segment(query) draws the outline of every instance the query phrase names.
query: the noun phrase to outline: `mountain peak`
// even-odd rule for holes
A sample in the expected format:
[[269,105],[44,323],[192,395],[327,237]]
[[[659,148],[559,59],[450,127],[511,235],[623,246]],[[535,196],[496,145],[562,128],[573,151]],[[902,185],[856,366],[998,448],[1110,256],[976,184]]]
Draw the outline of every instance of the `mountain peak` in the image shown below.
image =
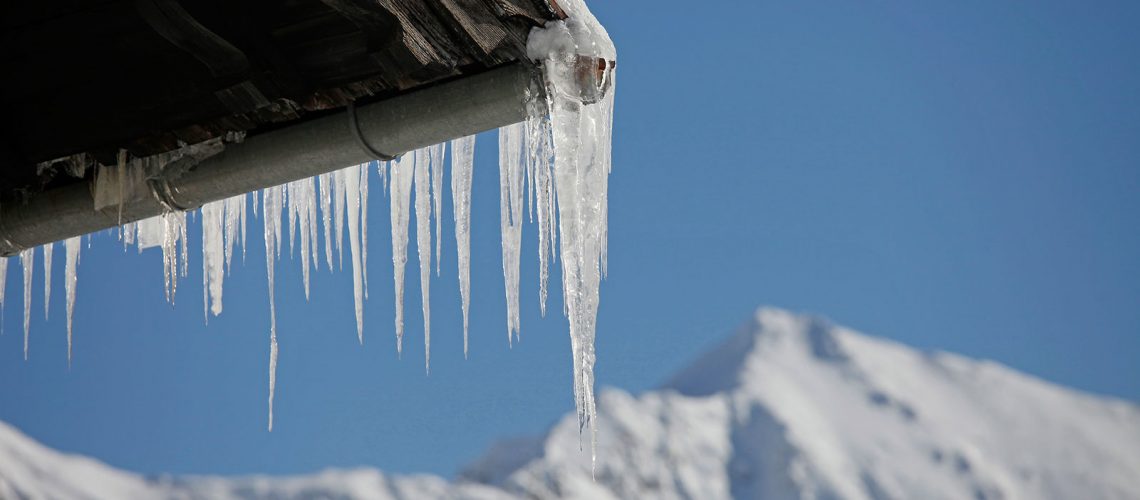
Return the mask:
[[635,396],[617,389],[602,390],[598,406],[599,450],[595,475],[574,414],[566,415],[543,436],[502,442],[453,482],[436,476],[397,476],[370,469],[325,472],[286,478],[170,478],[154,482],[85,458],[59,455],[0,423],[0,498],[354,498],[605,499],[628,498],[842,498],[876,500],[894,498],[1140,498],[1140,408],[1131,403],[1093,396],[1059,387],[994,363],[948,354],[924,354],[897,343],[863,335],[821,318],[761,307],[743,327],[660,389]]
[[716,393],[730,391],[740,386],[746,377],[750,365],[757,363],[786,349],[804,352],[820,361],[839,364],[847,362],[849,358],[838,336],[854,334],[836,327],[830,320],[819,316],[793,313],[787,310],[763,305],[755,311],[751,319],[743,325],[730,337],[671,378],[664,386],[690,396],[705,396]]

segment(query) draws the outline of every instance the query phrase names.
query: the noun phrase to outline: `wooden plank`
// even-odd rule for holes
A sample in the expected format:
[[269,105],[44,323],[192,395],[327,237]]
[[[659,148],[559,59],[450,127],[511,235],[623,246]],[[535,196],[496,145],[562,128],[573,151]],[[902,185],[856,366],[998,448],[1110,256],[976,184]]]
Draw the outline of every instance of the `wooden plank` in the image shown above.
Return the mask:
[[510,41],[507,29],[487,4],[479,0],[439,0],[435,3],[455,33],[459,34],[473,46],[478,51],[471,51],[479,61],[489,66],[494,66],[507,61],[508,57],[496,54],[497,49]]
[[242,73],[249,69],[250,64],[244,53],[197,21],[174,0],[135,0],[135,7],[144,20],[159,34],[177,47],[185,51],[204,64],[215,77],[229,76]]

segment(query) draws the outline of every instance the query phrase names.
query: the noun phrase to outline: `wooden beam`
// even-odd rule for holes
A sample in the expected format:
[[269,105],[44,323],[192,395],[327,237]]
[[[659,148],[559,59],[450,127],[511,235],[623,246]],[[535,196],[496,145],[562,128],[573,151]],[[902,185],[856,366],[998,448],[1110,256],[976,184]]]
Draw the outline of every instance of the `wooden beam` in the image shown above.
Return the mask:
[[208,29],[186,12],[176,0],[134,0],[135,8],[146,22],[160,35],[177,47],[190,54],[205,65],[215,77],[221,77],[239,74],[246,71],[250,65],[246,55],[223,38]]

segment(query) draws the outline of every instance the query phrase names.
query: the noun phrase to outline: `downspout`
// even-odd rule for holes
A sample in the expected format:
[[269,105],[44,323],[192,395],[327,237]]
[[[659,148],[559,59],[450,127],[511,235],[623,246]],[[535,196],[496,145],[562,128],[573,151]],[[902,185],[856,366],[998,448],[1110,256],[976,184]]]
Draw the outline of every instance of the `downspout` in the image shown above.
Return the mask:
[[377,159],[377,151],[393,155],[522,121],[527,117],[528,103],[544,101],[533,93],[541,89],[535,69],[521,62],[356,108],[355,125],[346,111],[248,138],[241,143],[229,144],[220,152],[186,168],[170,168],[147,180],[152,196],[141,196],[113,208],[95,209],[93,181],[81,182],[45,191],[24,202],[0,207],[0,256],[11,256],[28,248],[121,225],[176,210],[191,210],[210,202]]

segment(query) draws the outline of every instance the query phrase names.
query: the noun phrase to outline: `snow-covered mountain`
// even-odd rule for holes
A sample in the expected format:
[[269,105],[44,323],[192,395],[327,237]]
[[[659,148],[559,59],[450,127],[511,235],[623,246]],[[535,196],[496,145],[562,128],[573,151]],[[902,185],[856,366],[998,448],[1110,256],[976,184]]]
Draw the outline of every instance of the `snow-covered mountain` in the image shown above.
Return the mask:
[[660,389],[636,396],[614,389],[604,390],[598,406],[600,433],[596,480],[592,478],[587,442],[581,451],[576,417],[567,415],[542,437],[503,441],[452,481],[431,475],[395,476],[372,469],[337,470],[296,477],[186,477],[155,479],[117,470],[93,460],[54,452],[0,423],[0,498],[174,498],[349,498],[372,499],[449,498],[492,499],[537,498],[605,499],[610,498],[852,498],[1091,499],[1140,498],[1140,406],[1062,388],[992,363],[944,353],[922,354],[896,343],[869,337],[817,318],[761,308],[750,323]]

